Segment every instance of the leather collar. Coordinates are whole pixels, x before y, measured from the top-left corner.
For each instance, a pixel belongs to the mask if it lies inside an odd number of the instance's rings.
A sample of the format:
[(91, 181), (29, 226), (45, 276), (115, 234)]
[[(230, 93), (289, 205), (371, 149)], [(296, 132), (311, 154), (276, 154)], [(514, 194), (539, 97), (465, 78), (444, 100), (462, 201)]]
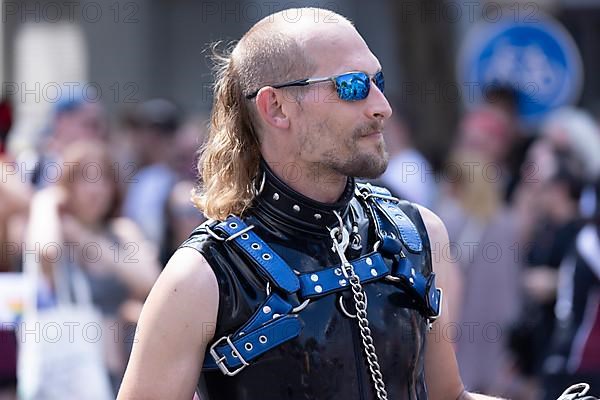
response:
[(337, 201), (333, 203), (323, 203), (307, 197), (291, 188), (274, 173), (265, 161), (261, 157), (260, 170), (257, 180), (259, 193), (254, 202), (257, 214), (265, 214), (276, 222), (291, 228), (315, 234), (328, 234), (327, 227), (331, 228), (338, 225), (339, 221), (333, 211), (337, 211), (345, 222), (349, 210), (351, 201), (354, 195), (355, 182), (353, 177), (348, 177), (345, 190)]

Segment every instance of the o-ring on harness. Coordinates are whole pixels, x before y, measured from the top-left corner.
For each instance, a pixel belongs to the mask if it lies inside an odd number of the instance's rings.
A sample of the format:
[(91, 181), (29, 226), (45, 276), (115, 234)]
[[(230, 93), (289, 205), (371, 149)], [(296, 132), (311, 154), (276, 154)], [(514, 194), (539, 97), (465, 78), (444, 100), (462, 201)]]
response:
[[(412, 304), (427, 320), (430, 325), (441, 314), (442, 290), (435, 287), (435, 275), (432, 271), (427, 278), (415, 268), (403, 252), (403, 247), (413, 253), (423, 252), (423, 245), (416, 227), (398, 205), (399, 200), (391, 196), (387, 189), (365, 184), (357, 183), (356, 193), (372, 218), (378, 239), (372, 251), (352, 261), (347, 260), (344, 253), (349, 243), (349, 233), (339, 217), (340, 225), (331, 229), (332, 249), (339, 256), (340, 264), (326, 267), (315, 272), (301, 273), (294, 270), (276, 253), (239, 217), (230, 216), (225, 221), (204, 227), (205, 231), (219, 241), (230, 242), (247, 256), (260, 274), (267, 280), (267, 298), (247, 322), (234, 332), (215, 341), (210, 347), (203, 366), (203, 371), (219, 369), (225, 374), (231, 376), (235, 375), (264, 353), (298, 336), (304, 326), (298, 315), (310, 302), (322, 297), (351, 288), (356, 312), (352, 315), (344, 308), (341, 295), (339, 299), (341, 308), (348, 317), (357, 318), (364, 349), (378, 399), (387, 399), (386, 393), (367, 319), (367, 297), (361, 285), (384, 278), (394, 283), (410, 298)], [(276, 292), (297, 296), (298, 305), (294, 306)], [(391, 269), (385, 264), (383, 256), (393, 260)]]

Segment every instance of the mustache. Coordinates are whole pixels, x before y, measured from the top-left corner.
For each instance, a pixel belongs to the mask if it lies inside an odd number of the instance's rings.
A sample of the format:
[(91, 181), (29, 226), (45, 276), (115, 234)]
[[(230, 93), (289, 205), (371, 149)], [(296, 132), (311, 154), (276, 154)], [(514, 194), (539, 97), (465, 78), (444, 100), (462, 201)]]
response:
[(357, 138), (364, 136), (375, 131), (378, 131), (383, 132), (385, 123), (382, 121), (376, 121), (369, 123), (356, 129), (354, 133), (354, 137)]

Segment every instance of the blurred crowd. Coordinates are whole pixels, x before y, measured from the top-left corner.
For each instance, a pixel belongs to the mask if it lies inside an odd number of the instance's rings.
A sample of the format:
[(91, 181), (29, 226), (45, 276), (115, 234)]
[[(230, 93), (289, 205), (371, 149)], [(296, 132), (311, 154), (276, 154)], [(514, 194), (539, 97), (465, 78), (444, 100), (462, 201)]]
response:
[[(600, 245), (599, 230), (600, 134), (597, 117), (579, 108), (561, 108), (548, 115), (533, 132), (520, 121), (515, 93), (505, 88), (495, 88), (485, 103), (464, 112), (456, 129), (454, 145), (436, 168), (410, 143), (420, 128), (402, 113), (401, 104), (392, 104), (395, 112), (385, 131), (390, 160), (388, 169), (378, 181), (398, 196), (432, 208), (446, 224), (451, 242), (448, 249), (433, 249), (433, 258), (448, 257), (456, 269), (446, 294), (452, 321), (451, 326), (434, 326), (441, 340), (453, 341), (463, 379), (467, 389), (517, 399), (555, 399), (570, 382), (585, 381), (600, 388)], [(165, 99), (152, 99), (123, 110), (117, 118), (110, 119), (100, 103), (90, 103), (82, 97), (65, 99), (55, 103), (46, 128), (30, 151), (12, 154), (5, 148), (11, 125), (10, 103), (0, 104), (0, 247), (0, 272), (19, 272), (27, 269), (24, 249), (35, 249), (37, 262), (36, 308), (42, 310), (57, 306), (59, 283), (83, 275), (94, 306), (101, 312), (104, 330), (135, 326), (143, 303), (159, 273), (175, 249), (204, 218), (188, 199), (197, 179), (196, 158), (205, 138), (207, 116), (184, 116), (175, 104)], [(0, 399), (15, 397), (18, 343), (14, 332), (5, 328), (0, 331)], [(132, 333), (124, 333), (120, 340), (104, 340), (104, 367), (114, 394), (118, 389), (130, 350)], [(95, 254), (80, 250), (93, 242)], [(66, 287), (67, 297), (76, 290)]]
[[(103, 340), (105, 368), (114, 398), (124, 372), (137, 321), (144, 301), (164, 265), (176, 248), (204, 218), (189, 200), (196, 179), (196, 154), (205, 136), (206, 120), (204, 116), (185, 116), (173, 102), (163, 99), (152, 99), (123, 110), (114, 128), (109, 126), (110, 119), (100, 103), (87, 101), (83, 96), (60, 99), (54, 106), (46, 128), (31, 150), (12, 155), (5, 147), (11, 127), (10, 105), (5, 101), (0, 110), (0, 163), (2, 174), (0, 186), (0, 272), (19, 272), (27, 269), (25, 253), (34, 251), (34, 274), (39, 274), (35, 289), (37, 310), (51, 309), (57, 305), (59, 285), (73, 286), (76, 276), (84, 276), (92, 304), (101, 312), (103, 337), (117, 330), (119, 340)], [(18, 342), (13, 332), (5, 327), (0, 332), (0, 398), (15, 398)], [(72, 286), (65, 291), (75, 299)]]

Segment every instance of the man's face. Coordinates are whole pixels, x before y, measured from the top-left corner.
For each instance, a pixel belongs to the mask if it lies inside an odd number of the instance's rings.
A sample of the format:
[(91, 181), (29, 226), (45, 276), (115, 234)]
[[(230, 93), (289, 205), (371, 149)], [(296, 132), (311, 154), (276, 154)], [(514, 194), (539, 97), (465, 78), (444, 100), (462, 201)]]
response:
[[(382, 174), (387, 166), (388, 158), (382, 133), (385, 121), (390, 117), (392, 112), (389, 103), (373, 82), (367, 99), (350, 102), (341, 100), (337, 96), (334, 83), (330, 81), (308, 86), (298, 106), (290, 117), (291, 127), (295, 134), (297, 152), (297, 157), (303, 162), (325, 168), (343, 175), (370, 178), (374, 178)], [(381, 69), (379, 62), (356, 31), (348, 25), (332, 24), (327, 33), (316, 35), (306, 41), (307, 52), (319, 65), (313, 77), (326, 77), (352, 71), (362, 71), (372, 76)], [(292, 94), (287, 94), (288, 100)]]

